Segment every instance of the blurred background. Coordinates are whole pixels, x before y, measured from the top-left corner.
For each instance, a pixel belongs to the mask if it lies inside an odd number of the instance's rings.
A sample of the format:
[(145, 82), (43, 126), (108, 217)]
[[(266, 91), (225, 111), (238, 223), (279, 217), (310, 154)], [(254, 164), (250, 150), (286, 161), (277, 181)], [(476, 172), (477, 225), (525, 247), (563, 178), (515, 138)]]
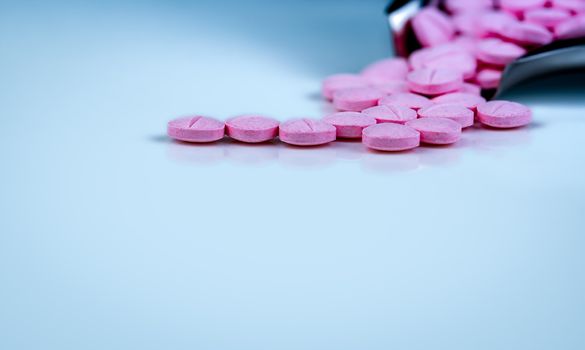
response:
[(321, 117), (329, 108), (319, 99), (320, 80), (332, 73), (357, 71), (372, 61), (392, 54), (382, 0), (210, 1), (0, 1), (0, 9), (0, 299), (0, 349), (362, 349), (584, 349), (585, 299), (583, 216), (585, 190), (584, 93), (577, 83), (540, 82), (509, 95), (533, 108), (536, 122), (529, 128), (497, 132), (480, 128), (468, 131), (461, 142), (450, 148), (427, 147), (396, 155), (369, 152), (356, 142), (338, 142), (327, 147), (300, 149), (278, 144), (244, 145), (226, 141), (216, 145), (196, 146), (171, 142), (164, 133), (168, 119), (195, 113), (223, 118), (247, 112), (264, 113), (281, 120), (298, 116)]

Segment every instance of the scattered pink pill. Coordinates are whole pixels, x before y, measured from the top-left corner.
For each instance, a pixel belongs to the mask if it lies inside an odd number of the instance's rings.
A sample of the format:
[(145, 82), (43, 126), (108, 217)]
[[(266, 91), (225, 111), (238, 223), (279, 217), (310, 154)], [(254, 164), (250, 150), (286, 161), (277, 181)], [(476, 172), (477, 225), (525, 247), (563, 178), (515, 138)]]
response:
[(554, 29), (555, 26), (572, 16), (569, 10), (558, 8), (537, 8), (539, 9), (528, 10), (524, 15), (525, 21), (543, 26), (550, 30), (550, 29)]
[(437, 104), (458, 104), (463, 106), (472, 110), (476, 110), (477, 106), (486, 102), (485, 98), (482, 97), (475, 94), (465, 93), (459, 92), (454, 92), (436, 97), (431, 101)]
[(480, 61), (493, 65), (504, 66), (512, 62), (526, 53), (526, 50), (516, 44), (510, 43), (497, 39), (485, 39), (478, 44), (477, 49), (477, 56)]
[(496, 101), (498, 100), (488, 102), (479, 106), (478, 107), (478, 118), (481, 123), (488, 126), (496, 128), (514, 128), (524, 126), (530, 124), (532, 119), (532, 113), (529, 108), (519, 103), (506, 101)]
[(433, 7), (426, 7), (415, 15), (412, 20), (412, 27), (418, 40), (423, 46), (428, 47), (437, 45), (449, 42), (455, 36), (455, 29), (449, 18), (444, 13)]
[(371, 126), (363, 130), (362, 139), (362, 143), (368, 148), (380, 151), (403, 151), (412, 149), (418, 147), (420, 144), (420, 133), (414, 129), (410, 127), (398, 124), (390, 123), (384, 123)]
[(409, 68), (406, 60), (402, 58), (389, 58), (372, 63), (363, 70), (361, 74), (363, 76), (371, 82), (375, 84), (396, 80), (404, 80), (409, 70)]
[(375, 118), (356, 112), (339, 112), (325, 117), (323, 121), (327, 122), (335, 127), (337, 131), (337, 138), (361, 138), (363, 129), (377, 123)]
[(322, 94), (327, 100), (332, 100), (335, 92), (338, 91), (351, 88), (365, 87), (369, 85), (369, 82), (360, 75), (350, 74), (338, 74), (327, 77), (323, 82), (322, 89)]
[(457, 90), (459, 91), (457, 92), (466, 93), (477, 95), (481, 95), (481, 87), (477, 85), (469, 83), (464, 83), (461, 89)]
[(232, 138), (239, 141), (249, 143), (256, 143), (265, 142), (274, 139), (278, 134), (279, 121), (260, 115), (244, 115), (232, 118), (226, 121), (226, 134)]
[(489, 12), (479, 15), (478, 16), (478, 27), (481, 28), (482, 36), (485, 37), (489, 36), (491, 34), (495, 34), (500, 33), (507, 24), (517, 21), (517, 18), (510, 14), (505, 12), (497, 12)]
[(365, 109), (377, 105), (379, 100), (386, 95), (378, 89), (368, 87), (362, 88), (355, 88), (338, 91), (334, 94), (333, 100), (333, 104), (339, 111), (355, 111), (360, 112)]
[(568, 39), (581, 37), (585, 37), (585, 14), (579, 15), (562, 22), (557, 25), (554, 29), (554, 33), (556, 38), (561, 39)]
[(481, 70), (476, 77), (476, 81), (481, 88), (487, 90), (492, 89), (496, 89), (500, 84), (502, 76), (502, 71), (495, 69), (487, 68)]
[(551, 43), (554, 38), (550, 31), (543, 26), (538, 24), (526, 22), (513, 22), (503, 27), (505, 28), (498, 34), (505, 39), (521, 45), (536, 46), (545, 45)]
[(547, 0), (499, 0), (499, 4), (500, 8), (516, 15), (521, 15), (525, 11), (537, 8), (541, 8), (545, 6)]
[(381, 105), (402, 106), (414, 109), (415, 110), (429, 106), (433, 104), (429, 98), (417, 94), (409, 93), (397, 93), (384, 97), (379, 100), (378, 104)]
[(430, 48), (426, 48), (416, 52), (411, 55), (410, 63), (414, 70), (427, 68), (428, 69), (439, 69), (456, 71), (462, 73), (464, 78), (467, 79), (472, 78), (475, 74), (477, 63), (475, 57), (471, 54), (461, 45), (447, 44)]
[(449, 12), (454, 13), (460, 13), (465, 12), (478, 13), (489, 9), (493, 9), (494, 4), (492, 0), (445, 0), (445, 6)]
[(403, 124), (408, 121), (416, 119), (418, 116), (416, 111), (410, 108), (404, 106), (396, 105), (379, 105), (381, 106), (372, 107), (367, 109), (362, 112), (366, 116), (374, 118), (378, 123), (394, 123)]
[(407, 122), (406, 125), (416, 130), (420, 133), (420, 139), (421, 143), (424, 143), (438, 145), (444, 145), (456, 143), (460, 139), (462, 132), (462, 127), (458, 122), (445, 118), (421, 118), (419, 119)]
[(437, 95), (455, 91), (461, 88), (463, 84), (463, 75), (459, 72), (453, 70), (439, 69), (417, 69), (408, 74), (407, 79), (408, 85), (411, 91), (418, 93), (429, 95)]
[(225, 124), (217, 120), (211, 118), (200, 116), (196, 116), (192, 117), (186, 117), (173, 120), (167, 123), (167, 132), (170, 137), (177, 140), (188, 142), (201, 143), (205, 143), (217, 141), (224, 137)]
[(480, 38), (486, 36), (488, 33), (482, 26), (478, 25), (478, 12), (462, 12), (455, 14), (452, 18), (452, 22), (456, 30), (459, 34), (476, 38)]
[(418, 111), (418, 115), (422, 118), (445, 118), (453, 120), (457, 122), (464, 128), (472, 126), (474, 123), (474, 112), (466, 107), (456, 104), (436, 104), (429, 107), (424, 108)]
[(313, 146), (326, 144), (335, 141), (337, 131), (334, 126), (324, 121), (311, 119), (298, 119), (284, 122), (280, 126), (279, 136), (281, 141), (292, 145), (303, 146)]
[(371, 87), (376, 89), (380, 91), (385, 95), (393, 94), (398, 93), (405, 92), (409, 92), (409, 90), (408, 86), (406, 82), (401, 80), (400, 81), (394, 80), (393, 81), (389, 81), (382, 83), (372, 84)]

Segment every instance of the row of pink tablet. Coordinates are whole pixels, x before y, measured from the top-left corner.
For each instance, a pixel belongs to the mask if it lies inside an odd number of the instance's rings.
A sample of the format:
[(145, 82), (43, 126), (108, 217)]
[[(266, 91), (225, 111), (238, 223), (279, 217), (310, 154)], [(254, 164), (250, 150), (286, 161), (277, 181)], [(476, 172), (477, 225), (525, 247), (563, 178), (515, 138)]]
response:
[(450, 144), (459, 140), (463, 128), (473, 125), (474, 115), (472, 108), (476, 110), (478, 119), (481, 123), (496, 128), (513, 128), (528, 124), (531, 120), (531, 112), (527, 107), (513, 102), (503, 101), (493, 101), (486, 103), (477, 103), (470, 101), (469, 109), (462, 104), (443, 103), (431, 105), (415, 110), (404, 106), (396, 105), (382, 105), (360, 112), (341, 112), (330, 115), (321, 120), (309, 119), (299, 119), (287, 121), (282, 124), (272, 118), (256, 115), (246, 115), (233, 118), (223, 122), (210, 118), (199, 116), (176, 119), (168, 123), (168, 136), (181, 141), (200, 143), (219, 141), (226, 135), (238, 141), (249, 143), (258, 143), (272, 140), (278, 136), (282, 142), (299, 146), (312, 146), (325, 144), (340, 139), (362, 138), (363, 143), (369, 148), (385, 151), (401, 151), (419, 146), (420, 142), (432, 144)]

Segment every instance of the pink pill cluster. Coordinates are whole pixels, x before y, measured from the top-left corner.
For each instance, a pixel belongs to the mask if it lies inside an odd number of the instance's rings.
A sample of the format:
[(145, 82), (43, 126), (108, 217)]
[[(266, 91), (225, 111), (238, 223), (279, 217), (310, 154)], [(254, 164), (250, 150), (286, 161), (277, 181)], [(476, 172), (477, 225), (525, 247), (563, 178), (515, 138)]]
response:
[(301, 118), (283, 122), (261, 115), (243, 115), (223, 121), (201, 116), (181, 118), (170, 121), (167, 130), (170, 137), (184, 142), (206, 143), (221, 140), (226, 136), (244, 143), (261, 143), (279, 138), (282, 142), (297, 146), (313, 146), (326, 144), (339, 139), (360, 139), (367, 148), (382, 151), (403, 151), (415, 148), (421, 144), (448, 145), (459, 141), (464, 129), (480, 123), (491, 128), (502, 129), (522, 127), (531, 123), (532, 113), (528, 107), (511, 101), (486, 101), (481, 95), (483, 91), (497, 88), (504, 67), (531, 49), (561, 39), (585, 35), (585, 0), (498, 0), (446, 0), (444, 12), (434, 7), (426, 7), (411, 20), (412, 28), (422, 47), (407, 58), (390, 58), (375, 62), (356, 74), (337, 74), (324, 79), (322, 86), (322, 96), (338, 111), (321, 119)]

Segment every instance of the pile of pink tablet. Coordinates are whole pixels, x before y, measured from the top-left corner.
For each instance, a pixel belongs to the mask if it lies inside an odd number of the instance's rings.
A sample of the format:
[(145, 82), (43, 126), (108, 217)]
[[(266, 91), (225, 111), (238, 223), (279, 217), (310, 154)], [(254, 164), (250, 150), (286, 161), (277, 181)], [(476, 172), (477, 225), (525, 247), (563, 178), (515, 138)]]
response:
[(432, 6), (424, 9), (412, 19), (412, 29), (423, 48), (412, 53), (408, 59), (398, 58), (385, 59), (371, 64), (358, 74), (336, 74), (325, 79), (322, 86), (323, 97), (332, 103), (337, 112), (321, 119), (302, 118), (282, 122), (260, 115), (242, 115), (224, 122), (201, 116), (176, 119), (168, 123), (168, 136), (181, 141), (203, 143), (218, 141), (227, 136), (242, 142), (255, 143), (271, 141), (278, 137), (284, 143), (299, 146), (313, 146), (326, 144), (339, 139), (360, 139), (367, 148), (383, 151), (403, 151), (417, 147), (421, 144), (447, 145), (459, 141), (463, 130), (478, 123), (493, 129), (516, 128), (530, 124), (532, 117), (531, 109), (518, 103), (506, 101), (486, 101), (481, 95), (482, 91), (497, 89), (504, 67), (533, 48), (548, 44), (557, 39), (585, 36), (585, 0), (499, 0), (496, 5), (494, 0), (446, 0), (444, 12)]

